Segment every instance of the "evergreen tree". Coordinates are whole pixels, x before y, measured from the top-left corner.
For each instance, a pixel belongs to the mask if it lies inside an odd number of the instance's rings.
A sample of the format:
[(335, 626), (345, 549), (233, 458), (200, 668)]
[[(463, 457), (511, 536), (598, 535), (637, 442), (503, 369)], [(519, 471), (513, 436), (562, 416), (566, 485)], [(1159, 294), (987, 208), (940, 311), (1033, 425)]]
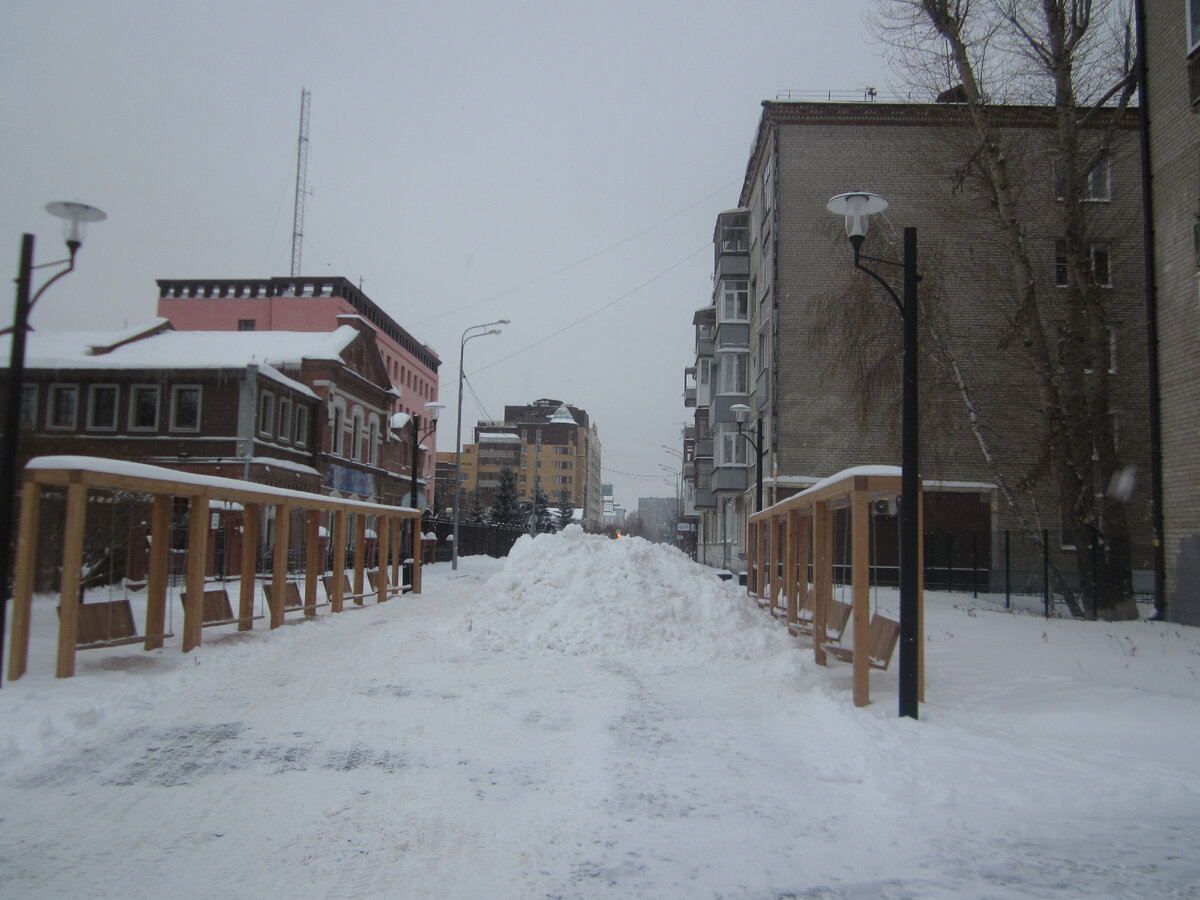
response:
[(477, 489), (472, 493), (470, 502), (463, 517), (465, 521), (471, 524), (483, 524), (486, 522), (488, 509), (483, 502), (481, 492)]
[(575, 507), (571, 498), (569, 491), (563, 489), (559, 494), (558, 516), (560, 530), (573, 522)]
[(536, 518), (536, 529), (538, 533), (552, 533), (556, 531), (550, 508), (549, 496), (538, 486), (535, 490), (534, 507)]
[(523, 513), (518, 499), (516, 474), (512, 468), (505, 466), (500, 473), (498, 487), (491, 508), (492, 522), (499, 524), (520, 526), (526, 523), (527, 513)]

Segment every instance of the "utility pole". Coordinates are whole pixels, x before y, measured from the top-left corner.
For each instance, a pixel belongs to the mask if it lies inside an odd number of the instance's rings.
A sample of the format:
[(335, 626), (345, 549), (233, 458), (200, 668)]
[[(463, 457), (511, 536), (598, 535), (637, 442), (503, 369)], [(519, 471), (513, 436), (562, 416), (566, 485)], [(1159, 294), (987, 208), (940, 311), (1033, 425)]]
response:
[(306, 177), (309, 134), (309, 115), (311, 92), (302, 89), (298, 145), (292, 245), (291, 277), (300, 276), (305, 196), (307, 192), (306, 185)]

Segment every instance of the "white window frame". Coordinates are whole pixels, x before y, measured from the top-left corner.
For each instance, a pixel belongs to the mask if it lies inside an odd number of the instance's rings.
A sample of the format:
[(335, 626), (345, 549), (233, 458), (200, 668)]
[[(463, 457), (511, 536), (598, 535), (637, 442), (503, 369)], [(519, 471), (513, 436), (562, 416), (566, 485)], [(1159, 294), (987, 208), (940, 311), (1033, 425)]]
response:
[[(1083, 199), (1087, 202), (1110, 202), (1112, 190), (1111, 179), (1111, 169), (1109, 157), (1106, 153), (1088, 173), (1086, 181), (1086, 192)], [(1098, 176), (1098, 172), (1103, 174), (1102, 181)]]
[[(120, 387), (116, 384), (93, 384), (88, 386), (88, 397), (86, 423), (86, 430), (91, 431), (116, 432), (118, 425), (120, 397)], [(97, 424), (96, 417), (97, 394), (103, 390), (113, 391), (113, 404), (111, 424), (105, 425)]]
[(343, 457), (345, 421), (345, 410), (340, 402), (335, 402), (332, 407), (331, 440), (331, 446), (330, 451), (332, 455)]
[(308, 443), (309, 419), (309, 411), (308, 407), (298, 402), (295, 406), (293, 442), (297, 447), (307, 447)]
[[(128, 428), (130, 432), (154, 432), (158, 430), (161, 405), (161, 389), (159, 385), (149, 384), (135, 384), (130, 387), (129, 399)], [(137, 415), (139, 408), (139, 396), (149, 393), (154, 399), (153, 417), (154, 421), (153, 425), (137, 425)]]
[(272, 391), (262, 390), (259, 395), (258, 402), (258, 433), (263, 436), (274, 437), (276, 416), (275, 407), (275, 395)]
[[(749, 391), (749, 353), (748, 348), (742, 348), (737, 350), (720, 352), (717, 356), (717, 373), (718, 377), (717, 394), (724, 394), (747, 395)], [(736, 366), (731, 366), (729, 362), (734, 362)]]
[(748, 466), (747, 439), (735, 429), (720, 431), (720, 438), (716, 443), (717, 454), (716, 465), (721, 466), (733, 466), (744, 467)]
[[(749, 321), (749, 279), (730, 278), (721, 280), (720, 287), (720, 302), (718, 310), (718, 321), (738, 323)], [(733, 306), (733, 315), (729, 310), (729, 306)]]
[[(73, 431), (77, 427), (79, 415), (79, 386), (75, 384), (59, 383), (52, 383), (47, 390), (46, 429), (60, 431)], [(56, 424), (54, 413), (56, 400), (59, 395), (67, 393), (74, 395), (74, 401), (70, 424)]]
[(277, 438), (283, 443), (291, 443), (292, 437), (292, 417), (293, 403), (291, 397), (281, 396), (278, 405), (278, 421)]
[[(175, 432), (198, 433), (201, 429), (203, 397), (203, 389), (201, 385), (195, 384), (172, 385), (169, 418), (169, 430)], [(195, 392), (196, 398), (196, 421), (194, 425), (183, 425), (179, 424), (180, 396), (185, 392)]]

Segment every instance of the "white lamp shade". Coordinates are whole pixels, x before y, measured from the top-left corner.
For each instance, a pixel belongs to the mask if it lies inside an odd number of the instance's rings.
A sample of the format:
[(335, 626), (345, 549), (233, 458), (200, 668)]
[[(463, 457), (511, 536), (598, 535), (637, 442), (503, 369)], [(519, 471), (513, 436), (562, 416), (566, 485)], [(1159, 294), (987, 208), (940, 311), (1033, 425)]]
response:
[(866, 235), (869, 225), (869, 216), (882, 211), (888, 207), (888, 201), (879, 195), (864, 191), (842, 193), (833, 197), (827, 202), (827, 209), (835, 214), (844, 216), (847, 235), (851, 237)]
[(106, 214), (97, 208), (82, 203), (66, 201), (49, 203), (45, 208), (47, 212), (64, 220), (64, 239), (67, 244), (81, 245), (86, 228), (86, 223), (90, 222), (101, 221), (107, 218)]

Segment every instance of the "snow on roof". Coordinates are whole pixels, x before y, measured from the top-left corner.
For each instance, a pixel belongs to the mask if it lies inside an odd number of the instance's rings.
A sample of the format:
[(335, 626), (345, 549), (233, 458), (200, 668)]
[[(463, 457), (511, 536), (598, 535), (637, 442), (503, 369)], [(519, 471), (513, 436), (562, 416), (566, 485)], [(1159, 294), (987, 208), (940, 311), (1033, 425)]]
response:
[(339, 359), (342, 351), (361, 334), (351, 325), (343, 325), (330, 332), (294, 332), (282, 331), (242, 332), (166, 331), (122, 344), (111, 351), (94, 354), (93, 349), (112, 346), (146, 331), (162, 321), (157, 320), (149, 324), (117, 332), (30, 332), (27, 341), (26, 369), (101, 369), (124, 370), (211, 369), (243, 368), (254, 363), (262, 374), (308, 396), (316, 396), (310, 389), (279, 371), (278, 366), (296, 365), (306, 359)]

